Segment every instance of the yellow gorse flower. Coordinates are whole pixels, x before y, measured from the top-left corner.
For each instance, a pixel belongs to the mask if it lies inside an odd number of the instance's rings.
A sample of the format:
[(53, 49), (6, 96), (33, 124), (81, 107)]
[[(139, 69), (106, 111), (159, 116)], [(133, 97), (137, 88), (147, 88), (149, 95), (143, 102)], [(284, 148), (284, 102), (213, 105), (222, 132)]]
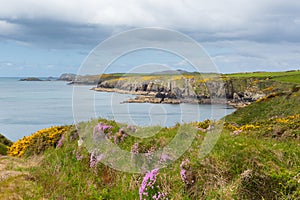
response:
[(20, 157), (24, 155), (28, 149), (38, 143), (41, 145), (45, 145), (41, 148), (44, 149), (47, 147), (55, 145), (60, 138), (63, 133), (67, 132), (70, 128), (70, 126), (55, 126), (43, 129), (42, 129), (36, 132), (29, 136), (26, 136), (11, 145), (10, 149), (9, 147), (8, 155)]

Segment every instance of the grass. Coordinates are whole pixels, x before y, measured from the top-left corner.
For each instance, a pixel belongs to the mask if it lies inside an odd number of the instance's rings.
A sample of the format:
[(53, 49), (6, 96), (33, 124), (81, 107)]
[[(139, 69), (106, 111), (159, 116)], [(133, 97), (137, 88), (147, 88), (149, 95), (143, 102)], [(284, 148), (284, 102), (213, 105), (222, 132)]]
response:
[(238, 73), (226, 74), (226, 76), (233, 77), (272, 77), (285, 76), (296, 75), (300, 75), (300, 70), (290, 70), (292, 71), (278, 72), (250, 72)]
[[(277, 93), (238, 110), (225, 118), (226, 122), (220, 136), (211, 152), (201, 159), (200, 149), (206, 136), (211, 136), (212, 132), (207, 132), (207, 128), (212, 126), (213, 122), (207, 121), (199, 123), (195, 122), (187, 125), (192, 128), (201, 127), (196, 133), (190, 147), (179, 159), (160, 169), (153, 189), (149, 188), (149, 193), (164, 192), (169, 199), (267, 199), (300, 199), (300, 114), (300, 92), (295, 89), (287, 92)], [(107, 131), (111, 142), (118, 136), (121, 128), (129, 135), (122, 140), (118, 140), (117, 145), (128, 152), (132, 150), (134, 145), (138, 143), (138, 152), (143, 153), (152, 152), (167, 145), (179, 132), (180, 124), (170, 128), (158, 127), (137, 127), (137, 131), (131, 131), (132, 127), (112, 121), (103, 119), (96, 119), (88, 122), (83, 122), (78, 125), (78, 129), (72, 127), (64, 135), (64, 139), (61, 148), (56, 145), (48, 146), (41, 151), (33, 153), (29, 152), (24, 154), (23, 158), (0, 157), (0, 174), (11, 172), (9, 176), (1, 182), (0, 191), (0, 199), (8, 199), (10, 194), (14, 198), (33, 199), (139, 199), (139, 190), (145, 174), (122, 172), (109, 167), (100, 162), (94, 167), (90, 167), (91, 152), (87, 151), (88, 142), (84, 145), (78, 146), (78, 130), (87, 141), (91, 138), (94, 126), (100, 123), (113, 127)], [(183, 181), (181, 175), (181, 164), (188, 159), (186, 180), (194, 180), (191, 184)], [(186, 138), (182, 138), (177, 145), (179, 150)], [(139, 138), (135, 136), (147, 133), (149, 137), (145, 138)], [(37, 143), (33, 146), (37, 148), (44, 143)]]
[(298, 114), (300, 113), (300, 91), (297, 92), (284, 94), (277, 96), (273, 98), (268, 98), (263, 101), (254, 103), (248, 106), (243, 109), (240, 109), (230, 115), (226, 117), (226, 121), (234, 122), (239, 124), (243, 124), (251, 123), (256, 121), (263, 120), (276, 116), (281, 117)]
[(26, 199), (26, 196), (32, 196), (36, 197), (40, 196), (41, 189), (35, 181), (33, 176), (29, 172), (32, 167), (39, 164), (41, 157), (31, 157), (28, 159), (3, 156), (4, 157), (0, 157), (0, 199)]
[(279, 72), (258, 72), (240, 73), (227, 74), (224, 76), (232, 78), (249, 78), (253, 77), (258, 78), (266, 78), (276, 80), (283, 82), (286, 82), (300, 84), (300, 70), (291, 70), (293, 71)]
[(0, 155), (6, 155), (7, 153), (8, 147), (12, 145), (12, 142), (6, 138), (1, 134), (0, 135)]
[[(295, 199), (300, 198), (299, 174), (300, 158), (300, 136), (300, 119), (290, 117), (291, 121), (287, 126), (285, 131), (295, 130), (298, 134), (291, 137), (272, 137), (267, 134), (269, 127), (275, 128), (280, 123), (272, 119), (268, 120), (260, 119), (260, 129), (256, 130), (249, 129), (238, 134), (232, 135), (232, 131), (225, 127), (219, 139), (211, 152), (202, 159), (199, 159), (199, 147), (208, 133), (198, 131), (188, 151), (175, 162), (160, 170), (155, 184), (160, 191), (166, 193), (169, 199)], [(27, 183), (24, 185), (23, 179), (9, 179), (6, 184), (14, 183), (16, 188), (23, 184), (23, 188), (18, 190), (17, 194), (27, 199), (139, 199), (138, 191), (143, 179), (144, 174), (135, 174), (118, 171), (99, 163), (96, 167), (90, 168), (90, 154), (84, 146), (78, 147), (76, 131), (72, 130), (65, 135), (65, 140), (62, 147), (58, 148), (51, 147), (40, 155), (41, 160), (38, 165), (31, 166), (28, 171), (31, 179), (26, 178)], [(157, 148), (165, 145), (177, 134), (178, 126), (171, 128), (150, 128), (150, 131), (158, 132), (153, 136), (144, 140), (129, 136), (119, 144), (120, 148), (130, 151), (134, 143), (139, 143), (139, 152), (146, 152), (153, 147)], [(180, 171), (180, 165), (183, 160), (190, 160), (189, 169), (195, 180), (195, 184), (187, 185), (181, 180)], [(93, 126), (99, 122), (113, 126), (112, 132), (117, 132), (125, 124), (119, 124), (113, 121), (99, 119), (79, 124), (81, 128), (87, 130), (88, 127)], [(207, 127), (207, 121), (203, 123), (192, 123), (193, 126)], [(243, 115), (248, 109), (240, 109), (236, 115)], [(149, 128), (139, 128), (140, 132), (149, 131)], [(292, 113), (285, 113), (281, 117), (287, 117)], [(236, 123), (235, 118), (226, 123)], [(4, 192), (10, 191), (15, 192), (3, 187)], [(264, 102), (253, 104), (257, 106)], [(22, 166), (18, 168), (23, 172)]]
[[(240, 73), (226, 74), (204, 73), (189, 72), (185, 73), (177, 74), (150, 74), (128, 73), (123, 73), (103, 74), (101, 77), (102, 80), (110, 80), (122, 78), (131, 80), (130, 79), (134, 78), (134, 80), (139, 79), (143, 80), (143, 77), (150, 80), (175, 80), (182, 77), (190, 78), (203, 79), (202, 77), (207, 78), (212, 78), (223, 77), (224, 79), (233, 78), (249, 78), (270, 79), (275, 80), (283, 82), (295, 83), (298, 84), (300, 83), (300, 70), (290, 70), (292, 71), (278, 72), (252, 72)], [(93, 79), (97, 79), (100, 77), (98, 76), (86, 76), (89, 78)]]

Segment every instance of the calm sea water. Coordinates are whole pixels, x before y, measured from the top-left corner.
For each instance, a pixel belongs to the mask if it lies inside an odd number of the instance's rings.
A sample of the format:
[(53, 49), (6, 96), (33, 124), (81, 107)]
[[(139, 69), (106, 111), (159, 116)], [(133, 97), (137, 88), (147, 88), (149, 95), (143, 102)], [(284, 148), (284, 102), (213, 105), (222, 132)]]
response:
[[(0, 78), (0, 132), (13, 141), (28, 135), (40, 129), (55, 125), (74, 124), (72, 106), (73, 86), (67, 85), (66, 82), (54, 81), (32, 82), (28, 81), (18, 81), (20, 78)], [(95, 117), (101, 117), (131, 124), (143, 126), (153, 125), (172, 126), (178, 122), (182, 122), (201, 121), (207, 119), (218, 119), (228, 114), (232, 113), (234, 109), (225, 105), (200, 105), (182, 104), (178, 105), (162, 104), (138, 104), (134, 103), (128, 104), (121, 104), (123, 100), (134, 97), (132, 95), (100, 92), (95, 92), (88, 89), (92, 86), (80, 86), (80, 89), (92, 95), (76, 97), (82, 105), (94, 104), (94, 113), (87, 113), (80, 115), (82, 120), (88, 120)], [(84, 108), (80, 112), (84, 112)]]

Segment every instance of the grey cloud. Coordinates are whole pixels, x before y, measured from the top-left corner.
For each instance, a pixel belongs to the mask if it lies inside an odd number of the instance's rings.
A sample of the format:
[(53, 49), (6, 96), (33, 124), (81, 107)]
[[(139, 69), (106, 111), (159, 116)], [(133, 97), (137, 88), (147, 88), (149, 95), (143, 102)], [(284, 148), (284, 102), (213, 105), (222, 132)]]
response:
[[(34, 4), (30, 1), (25, 0), (22, 2), (13, 0), (10, 2), (6, 2), (0, 9), (0, 17), (12, 25), (9, 33), (2, 34), (2, 38), (8, 38), (25, 42), (42, 44), (47, 45), (57, 45), (61, 47), (95, 45), (112, 34), (127, 30), (132, 27), (155, 26), (175, 29), (189, 35), (199, 41), (245, 40), (263, 42), (277, 42), (281, 41), (300, 42), (300, 16), (299, 9), (300, 5), (299, 1), (293, 0), (282, 1), (270, 0), (261, 1), (257, 0), (246, 0), (242, 2), (234, 0), (220, 1), (173, 1), (168, 3), (161, 1), (139, 1), (121, 2), (112, 0), (108, 3), (104, 1), (92, 1), (88, 3), (78, 0), (71, 3), (65, 3), (58, 1), (44, 1), (44, 3)], [(159, 38), (156, 40), (163, 41), (169, 39), (167, 38)], [(19, 27), (14, 33), (12, 27)]]
[(94, 25), (86, 24), (77, 24), (59, 21), (47, 20), (42, 20), (38, 19), (34, 20), (23, 20), (25, 19), (13, 20), (6, 19), (4, 20), (15, 27), (18, 27), (18, 31), (12, 34), (2, 35), (2, 39), (6, 39), (29, 43), (36, 45), (41, 46), (48, 48), (73, 48), (80, 47), (78, 48), (86, 47), (90, 48), (93, 47), (101, 41), (111, 35), (112, 29), (111, 27), (98, 26)]
[(259, 71), (267, 69), (273, 71), (283, 71), (287, 69), (299, 69), (300, 57), (300, 43), (291, 43), (287, 42), (275, 43), (262, 43), (246, 41), (239, 41), (208, 42), (202, 44), (209, 52), (214, 50), (213, 49), (219, 48), (230, 49), (230, 51), (228, 51), (216, 54), (211, 54), (214, 61), (220, 69), (220, 71), (225, 72), (248, 71)]

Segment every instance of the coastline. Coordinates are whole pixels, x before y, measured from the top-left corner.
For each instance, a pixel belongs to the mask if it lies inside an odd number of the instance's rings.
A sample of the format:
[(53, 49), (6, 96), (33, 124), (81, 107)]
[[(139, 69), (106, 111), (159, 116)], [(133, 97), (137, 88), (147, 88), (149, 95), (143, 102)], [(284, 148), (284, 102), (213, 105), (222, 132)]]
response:
[[(93, 87), (93, 88), (89, 89), (91, 90), (99, 92), (113, 92), (121, 94), (125, 94), (138, 95), (134, 98), (128, 99), (122, 102), (123, 103), (144, 103), (165, 104), (179, 104), (183, 103), (192, 104), (217, 104), (228, 105), (234, 108), (241, 108), (251, 104), (251, 102), (239, 101), (233, 99), (213, 98), (193, 98), (189, 97), (181, 98), (169, 98), (167, 94), (155, 92), (151, 91), (152, 92), (144, 91), (131, 91), (114, 88)], [(156, 97), (158, 96), (163, 96), (161, 97)]]

